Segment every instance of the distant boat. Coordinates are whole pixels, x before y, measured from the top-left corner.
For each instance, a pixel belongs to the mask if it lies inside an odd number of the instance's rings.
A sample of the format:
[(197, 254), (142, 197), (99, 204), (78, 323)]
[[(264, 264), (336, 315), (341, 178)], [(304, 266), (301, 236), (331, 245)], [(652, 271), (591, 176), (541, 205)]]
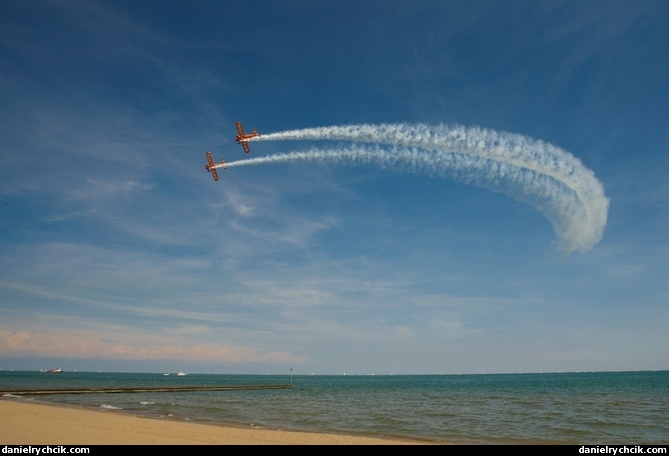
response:
[(59, 367), (55, 369), (51, 369), (47, 370), (47, 373), (61, 373), (63, 372), (61, 368)]
[(186, 376), (187, 374), (183, 372), (180, 371), (175, 375), (180, 376)]
[(163, 376), (168, 376), (171, 374), (167, 373), (164, 373)]

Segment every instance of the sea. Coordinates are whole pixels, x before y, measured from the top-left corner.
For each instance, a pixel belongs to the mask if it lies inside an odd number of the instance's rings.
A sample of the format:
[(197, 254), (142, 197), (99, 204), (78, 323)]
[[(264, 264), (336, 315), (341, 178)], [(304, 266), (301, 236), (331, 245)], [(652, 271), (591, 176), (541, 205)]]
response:
[(291, 430), (410, 439), (432, 442), (464, 444), (572, 444), (593, 445), (616, 444), (626, 445), (639, 444), (657, 445), (669, 443), (669, 371), (438, 375), (237, 375), (191, 374), (180, 376), (157, 373), (66, 372), (55, 374), (36, 372), (0, 371), (0, 390), (28, 388), (98, 388), (178, 386), (280, 385), (293, 384), (287, 389), (172, 392), (63, 394), (40, 396), (5, 396), (0, 399), (50, 403), (103, 410), (107, 413), (124, 413), (177, 421), (186, 421), (254, 428)]

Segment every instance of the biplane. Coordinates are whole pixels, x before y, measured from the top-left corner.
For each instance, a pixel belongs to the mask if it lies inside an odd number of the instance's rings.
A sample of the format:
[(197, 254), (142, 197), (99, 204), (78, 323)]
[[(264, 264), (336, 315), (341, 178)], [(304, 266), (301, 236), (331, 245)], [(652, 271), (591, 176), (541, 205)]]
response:
[(212, 176), (215, 181), (218, 181), (219, 178), (218, 175), (216, 168), (221, 167), (225, 168), (225, 163), (224, 159), (222, 159), (220, 164), (215, 164), (212, 157), (211, 153), (207, 150), (206, 155), (208, 163), (205, 167), (208, 172), (211, 172)]
[(241, 122), (236, 122), (236, 126), (238, 133), (236, 137), (236, 142), (241, 144), (243, 148), (245, 153), (249, 153), (250, 151), (248, 144), (248, 140), (255, 137), (258, 137), (259, 135), (255, 129), (253, 129), (251, 134), (245, 134), (242, 126)]

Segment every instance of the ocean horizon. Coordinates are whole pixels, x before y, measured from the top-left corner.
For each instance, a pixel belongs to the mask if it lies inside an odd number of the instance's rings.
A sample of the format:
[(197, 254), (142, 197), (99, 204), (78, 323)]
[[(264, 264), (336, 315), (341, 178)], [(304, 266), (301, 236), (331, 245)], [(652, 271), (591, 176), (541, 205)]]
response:
[(467, 444), (667, 444), (669, 437), (669, 370), (656, 371), (528, 373), (491, 374), (335, 375), (190, 374), (184, 376), (158, 373), (70, 372), (55, 374), (31, 371), (0, 371), (0, 389), (95, 388), (191, 386), (274, 385), (293, 383), (290, 389), (174, 392), (60, 394), (41, 396), (11, 396), (12, 400), (31, 401), (98, 409), (113, 413), (121, 412), (162, 419), (248, 427), (401, 438)]

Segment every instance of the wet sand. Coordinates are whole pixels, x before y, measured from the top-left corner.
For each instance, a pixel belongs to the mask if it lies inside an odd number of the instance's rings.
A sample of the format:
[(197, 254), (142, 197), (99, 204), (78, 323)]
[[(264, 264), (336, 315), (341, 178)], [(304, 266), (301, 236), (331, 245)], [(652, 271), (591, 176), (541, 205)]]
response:
[(302, 445), (358, 445), (376, 445), (417, 444), (422, 442), (415, 441), (304, 432), (231, 427), (190, 422), (155, 419), (136, 416), (113, 410), (93, 410), (81, 408), (29, 402), (25, 399), (0, 399), (0, 444), (36, 445), (41, 444), (85, 445), (102, 444), (210, 444), (279, 445), (283, 444)]

